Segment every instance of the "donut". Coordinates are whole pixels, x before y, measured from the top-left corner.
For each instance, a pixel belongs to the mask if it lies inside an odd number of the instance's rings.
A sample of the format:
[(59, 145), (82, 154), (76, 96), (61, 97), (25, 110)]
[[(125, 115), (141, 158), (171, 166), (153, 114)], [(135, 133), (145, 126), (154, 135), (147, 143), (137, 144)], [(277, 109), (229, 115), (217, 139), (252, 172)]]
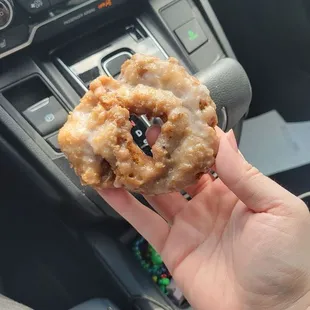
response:
[[(58, 139), (61, 150), (68, 159), (83, 185), (88, 185), (96, 189), (113, 188), (124, 188), (129, 191), (147, 195), (154, 195), (179, 191), (194, 183), (214, 165), (219, 143), (215, 128), (217, 124), (216, 107), (206, 86), (201, 84), (199, 80), (189, 74), (183, 66), (174, 58), (163, 60), (150, 56), (135, 54), (122, 65), (120, 77), (116, 80), (106, 76), (100, 76), (91, 83), (89, 89), (69, 116), (67, 121), (59, 132)], [(161, 118), (163, 122), (160, 133), (155, 143), (151, 148), (152, 156), (146, 155), (135, 143), (131, 134), (132, 123), (130, 121), (130, 115), (144, 115)]]

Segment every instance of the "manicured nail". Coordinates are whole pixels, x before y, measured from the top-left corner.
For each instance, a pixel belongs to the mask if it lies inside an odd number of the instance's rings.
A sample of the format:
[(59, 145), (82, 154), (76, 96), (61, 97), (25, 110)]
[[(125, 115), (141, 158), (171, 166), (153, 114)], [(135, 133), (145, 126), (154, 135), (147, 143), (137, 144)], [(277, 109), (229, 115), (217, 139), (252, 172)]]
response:
[(244, 160), (245, 158), (241, 152), (240, 151), (239, 149), (238, 151), (240, 155), (241, 155)]
[(229, 142), (232, 148), (237, 152), (238, 150), (238, 145), (236, 140), (235, 135), (232, 129), (226, 134), (226, 135)]

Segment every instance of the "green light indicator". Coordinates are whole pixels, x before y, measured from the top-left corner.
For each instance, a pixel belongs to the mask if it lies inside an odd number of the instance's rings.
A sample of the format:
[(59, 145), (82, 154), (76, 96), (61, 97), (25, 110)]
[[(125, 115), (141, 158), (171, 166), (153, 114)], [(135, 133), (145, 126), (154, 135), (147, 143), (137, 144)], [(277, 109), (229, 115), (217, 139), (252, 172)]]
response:
[(191, 30), (188, 31), (188, 36), (189, 40), (193, 41), (194, 40), (198, 37), (198, 34)]

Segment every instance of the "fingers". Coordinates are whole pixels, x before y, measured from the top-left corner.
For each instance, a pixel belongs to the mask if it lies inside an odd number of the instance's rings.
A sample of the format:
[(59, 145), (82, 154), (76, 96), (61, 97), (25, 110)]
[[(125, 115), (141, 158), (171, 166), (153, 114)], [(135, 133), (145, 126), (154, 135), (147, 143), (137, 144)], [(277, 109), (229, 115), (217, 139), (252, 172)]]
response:
[(217, 136), (221, 139), (223, 136), (228, 135), (229, 131), (228, 133), (226, 133), (221, 129), (217, 126), (216, 125), (215, 129)]
[(163, 246), (169, 233), (169, 227), (165, 220), (157, 214), (137, 201), (132, 195), (123, 189), (107, 189), (103, 190), (100, 190), (99, 193), (106, 202), (117, 212), (124, 218), (147, 240), (152, 244), (157, 251), (161, 252)]
[(162, 195), (154, 196), (145, 196), (145, 198), (162, 217), (170, 224), (172, 224), (174, 216), (178, 214), (183, 208), (187, 206), (188, 202), (180, 193), (171, 193)]
[(298, 198), (267, 177), (262, 174), (255, 168), (250, 165), (243, 157), (238, 150), (236, 142), (232, 130), (228, 136), (222, 135), (220, 142), (219, 151), (216, 160), (216, 171), (223, 183), (250, 209), (255, 212), (270, 212), (279, 213), (283, 212), (283, 209), (277, 207), (294, 208), (301, 203)]
[(189, 194), (192, 198), (199, 194), (199, 193), (211, 183), (213, 182), (213, 178), (208, 174), (204, 174), (198, 181), (196, 184), (186, 187), (185, 191)]
[[(186, 187), (185, 190), (192, 198), (199, 194), (205, 188), (214, 181), (214, 177), (207, 173), (202, 176), (196, 184)], [(218, 137), (220, 138), (226, 135), (219, 127), (215, 127), (216, 132)], [(211, 168), (214, 170), (215, 168), (215, 166)], [(237, 148), (237, 144), (236, 142), (236, 146)]]
[(146, 136), (148, 143), (150, 146), (154, 145), (161, 131), (161, 127), (158, 125), (154, 125), (149, 128), (148, 128), (146, 132)]

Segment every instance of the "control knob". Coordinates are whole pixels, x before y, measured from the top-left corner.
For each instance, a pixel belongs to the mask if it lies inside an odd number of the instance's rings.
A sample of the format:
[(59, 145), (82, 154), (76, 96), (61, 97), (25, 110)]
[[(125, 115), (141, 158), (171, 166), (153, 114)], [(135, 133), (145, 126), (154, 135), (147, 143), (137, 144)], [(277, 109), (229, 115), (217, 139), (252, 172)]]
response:
[(0, 0), (0, 30), (2, 30), (8, 27), (12, 21), (14, 12), (13, 7), (13, 2), (10, 0)]

